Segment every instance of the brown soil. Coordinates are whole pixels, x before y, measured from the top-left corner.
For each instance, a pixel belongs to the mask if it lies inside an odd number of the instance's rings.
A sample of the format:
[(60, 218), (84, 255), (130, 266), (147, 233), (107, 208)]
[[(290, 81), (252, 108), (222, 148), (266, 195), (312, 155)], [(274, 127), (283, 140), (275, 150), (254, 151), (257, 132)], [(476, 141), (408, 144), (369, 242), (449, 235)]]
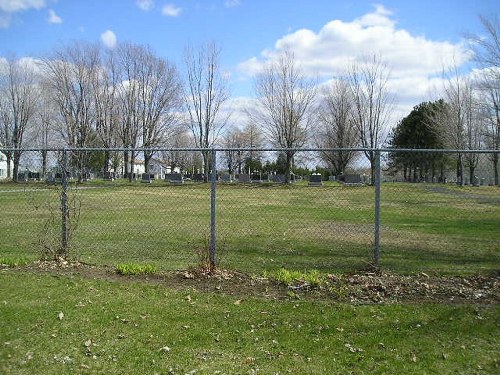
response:
[(312, 286), (299, 280), (288, 286), (274, 280), (229, 270), (218, 270), (212, 273), (196, 270), (163, 272), (152, 275), (126, 276), (117, 274), (114, 268), (67, 262), (43, 262), (39, 261), (27, 266), (13, 268), (17, 272), (46, 273), (129, 283), (136, 282), (155, 284), (178, 290), (193, 289), (202, 292), (218, 293), (244, 298), (253, 297), (278, 300), (291, 299), (326, 300), (359, 304), (395, 303), (399, 302), (412, 303), (450, 303), (495, 304), (500, 303), (500, 272), (486, 275), (452, 276), (431, 276), (424, 273), (409, 275), (399, 275), (380, 272), (361, 272), (349, 274), (329, 275), (320, 286)]

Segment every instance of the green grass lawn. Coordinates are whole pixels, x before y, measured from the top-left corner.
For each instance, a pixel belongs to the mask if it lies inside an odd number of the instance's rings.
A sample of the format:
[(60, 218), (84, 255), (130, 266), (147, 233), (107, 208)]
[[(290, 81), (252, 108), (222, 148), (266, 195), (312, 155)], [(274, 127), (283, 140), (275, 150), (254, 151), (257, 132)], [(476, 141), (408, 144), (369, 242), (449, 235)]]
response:
[(111, 281), (7, 269), (0, 272), (0, 314), (2, 321), (0, 328), (0, 373), (5, 374), (105, 374), (311, 374), (431, 374), (435, 373), (486, 374), (498, 373), (500, 338), (500, 306), (431, 304), (368, 305), (356, 306), (325, 301), (297, 300), (278, 300), (171, 289), (167, 287), (138, 281)]
[[(137, 278), (127, 276), (104, 278), (36, 271), (4, 267), (0, 272), (0, 373), (5, 374), (259, 374), (425, 374), (429, 373), (490, 374), (499, 372), (500, 305), (416, 303), (376, 305), (350, 305), (323, 298), (291, 296), (281, 299), (254, 297), (239, 291), (219, 287), (216, 279), (206, 280), (213, 292), (201, 292), (160, 282), (146, 282), (149, 272)], [(292, 186), (218, 186), (217, 216), (218, 244), (221, 266), (257, 275), (285, 270), (311, 270), (310, 275), (353, 271), (364, 267), (370, 260), (373, 237), (374, 195), (373, 187), (344, 187), (333, 183), (313, 189), (301, 184)], [(175, 186), (157, 182), (150, 185), (140, 184), (91, 182), (70, 193), (70, 199), (81, 212), (72, 236), (71, 256), (91, 264), (112, 266), (128, 275), (136, 271), (184, 269), (197, 264), (197, 252), (205, 251), (209, 234), (210, 189), (206, 184)], [(492, 272), (499, 269), (500, 217), (500, 189), (496, 187), (466, 188), (425, 184), (385, 184), (382, 188), (382, 269), (400, 274), (421, 272), (458, 275)], [(60, 237), (59, 195), (55, 186), (0, 183), (0, 261), (13, 267), (40, 258), (40, 245), (56, 245)]]
[[(326, 272), (347, 272), (365, 267), (371, 261), (374, 221), (374, 187), (345, 187), (332, 182), (322, 187), (312, 188), (300, 183), (292, 186), (272, 185), (236, 185), (220, 184), (217, 189), (217, 239), (221, 266), (253, 273), (282, 268), (302, 270), (315, 269)], [(151, 184), (90, 181), (69, 193), (80, 213), (72, 238), (71, 255), (87, 263), (105, 265), (133, 262), (153, 264), (160, 269), (184, 269), (197, 263), (197, 253), (206, 249), (210, 225), (210, 195), (209, 184), (170, 185), (160, 181)], [(500, 189), (496, 187), (457, 187), (452, 185), (395, 183), (382, 185), (382, 208), (381, 267), (393, 272), (408, 273), (421, 271), (448, 274), (486, 273), (497, 269), (500, 262)], [(42, 184), (22, 184), (0, 183), (1, 231), (0, 256), (39, 258), (40, 245), (55, 245), (60, 239), (59, 195), (56, 187)]]

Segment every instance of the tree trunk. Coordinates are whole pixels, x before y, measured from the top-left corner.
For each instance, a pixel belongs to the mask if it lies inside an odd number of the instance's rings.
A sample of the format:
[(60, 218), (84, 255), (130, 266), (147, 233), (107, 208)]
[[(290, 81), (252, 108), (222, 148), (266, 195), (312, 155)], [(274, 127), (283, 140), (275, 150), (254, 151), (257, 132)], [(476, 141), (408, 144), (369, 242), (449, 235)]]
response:
[(42, 150), (41, 152), (42, 162), (42, 174), (41, 178), (44, 179), (46, 175), (47, 169), (47, 152), (46, 150)]
[(12, 160), (12, 153), (11, 151), (7, 151), (6, 153), (5, 151), (7, 166), (7, 178), (12, 178), (11, 164)]
[(124, 151), (124, 156), (123, 160), (124, 168), (124, 178), (128, 178), (129, 176), (129, 155), (128, 151)]
[(494, 153), (492, 158), (494, 171), (494, 185), (499, 185), (499, 174), (498, 169), (499, 155), (498, 153)]
[(103, 171), (104, 173), (109, 172), (110, 156), (110, 151), (108, 150), (107, 149), (104, 153), (104, 162)]
[(286, 153), (286, 158), (285, 177), (285, 183), (288, 184), (292, 181), (291, 180), (292, 165), (294, 154), (294, 152), (288, 151)]
[(150, 164), (151, 155), (148, 151), (144, 151), (144, 161), (145, 173), (149, 173), (149, 162)]
[(203, 169), (204, 167), (203, 176), (203, 180), (205, 183), (210, 181), (210, 161), (208, 151), (202, 151), (203, 163)]
[(462, 155), (460, 154), (458, 154), (456, 166), (456, 174), (457, 184), (461, 186), (465, 185), (464, 184), (463, 176), (463, 172)]
[(132, 179), (134, 174), (134, 167), (135, 151), (131, 151), (130, 162), (130, 170), (128, 179), (130, 183), (131, 181), (132, 183)]
[(21, 151), (14, 151), (13, 154), (13, 179), (16, 183), (18, 180), (18, 176), (19, 164), (21, 155)]

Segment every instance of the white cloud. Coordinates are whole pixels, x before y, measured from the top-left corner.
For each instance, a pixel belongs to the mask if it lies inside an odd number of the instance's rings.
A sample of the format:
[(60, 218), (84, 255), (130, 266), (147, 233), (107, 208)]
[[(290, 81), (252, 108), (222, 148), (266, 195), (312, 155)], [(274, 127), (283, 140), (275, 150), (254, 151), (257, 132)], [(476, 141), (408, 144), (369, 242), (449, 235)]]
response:
[(154, 1), (152, 0), (137, 0), (136, 3), (139, 8), (144, 11), (148, 11), (154, 8)]
[(56, 14), (54, 10), (50, 9), (49, 8), (49, 13), (48, 22), (52, 24), (56, 24), (61, 23), (63, 22), (61, 17), (60, 17)]
[(162, 9), (162, 14), (166, 16), (172, 17), (176, 17), (179, 16), (182, 11), (182, 9), (183, 8), (177, 7), (173, 4), (166, 4)]
[(301, 29), (285, 35), (276, 41), (272, 49), (262, 51), (260, 56), (254, 56), (239, 64), (239, 71), (248, 77), (258, 74), (266, 63), (274, 60), (280, 52), (288, 49), (294, 52), (295, 59), (307, 76), (319, 78), (324, 81), (340, 75), (354, 62), (365, 56), (376, 54), (391, 68), (391, 77), (389, 87), (396, 97), (398, 116), (422, 101), (429, 100), (432, 92), (436, 93), (442, 86), (441, 73), (456, 65), (460, 67), (470, 59), (470, 54), (466, 49), (465, 44), (431, 40), (398, 27), (392, 16), (392, 12), (381, 6), (376, 6), (373, 11), (351, 21), (333, 20), (324, 25), (318, 32), (307, 29)]
[(20, 11), (24, 11), (32, 8), (36, 9), (40, 9), (46, 6), (45, 0), (0, 0), (0, 10), (7, 13), (15, 13)]
[(420, 36), (413, 35), (406, 30), (397, 28), (395, 23), (390, 17), (392, 13), (382, 6), (377, 6), (374, 11), (350, 22), (334, 20), (326, 24), (317, 32), (306, 29), (301, 29), (286, 35), (276, 41), (274, 49), (263, 51), (260, 58), (254, 57), (240, 64), (240, 69), (248, 74), (253, 75), (259, 71), (265, 61), (271, 60), (280, 52), (286, 49), (293, 50), (296, 59), (302, 66), (307, 74), (327, 77), (339, 74), (353, 61), (366, 54), (377, 54), (391, 66), (394, 76), (408, 76), (436, 74), (456, 63), (460, 65), (467, 61), (469, 57), (463, 45), (442, 41), (433, 41)]
[(225, 2), (225, 6), (229, 8), (234, 7), (241, 5), (241, 1), (239, 0), (226, 0)]
[(35, 9), (38, 10), (44, 8), (46, 4), (45, 0), (0, 0), (0, 28), (8, 28), (11, 23), (13, 18), (13, 14), (31, 9)]
[(117, 42), (117, 38), (114, 32), (110, 30), (106, 30), (105, 32), (101, 34), (101, 40), (102, 42), (106, 47), (111, 49), (115, 47)]

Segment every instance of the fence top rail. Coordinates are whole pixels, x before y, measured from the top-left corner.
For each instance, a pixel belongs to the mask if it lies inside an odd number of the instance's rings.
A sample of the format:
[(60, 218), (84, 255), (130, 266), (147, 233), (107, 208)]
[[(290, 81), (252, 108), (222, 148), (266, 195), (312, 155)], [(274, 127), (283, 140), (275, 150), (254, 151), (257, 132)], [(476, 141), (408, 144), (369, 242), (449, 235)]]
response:
[(106, 151), (113, 152), (225, 152), (248, 151), (271, 152), (367, 152), (396, 153), (477, 153), (489, 153), (491, 154), (500, 153), (500, 150), (488, 149), (421, 149), (399, 148), (365, 148), (361, 147), (347, 148), (251, 148), (247, 147), (237, 148), (226, 148), (222, 147), (206, 148), (164, 148), (160, 147), (156, 148), (142, 148), (144, 147), (132, 148), (114, 147), (110, 148), (100, 147), (83, 147), (79, 148), (75, 147), (39, 148), (34, 147), (20, 148), (0, 147), (0, 152), (39, 152), (43, 151), (50, 152), (102, 152)]

